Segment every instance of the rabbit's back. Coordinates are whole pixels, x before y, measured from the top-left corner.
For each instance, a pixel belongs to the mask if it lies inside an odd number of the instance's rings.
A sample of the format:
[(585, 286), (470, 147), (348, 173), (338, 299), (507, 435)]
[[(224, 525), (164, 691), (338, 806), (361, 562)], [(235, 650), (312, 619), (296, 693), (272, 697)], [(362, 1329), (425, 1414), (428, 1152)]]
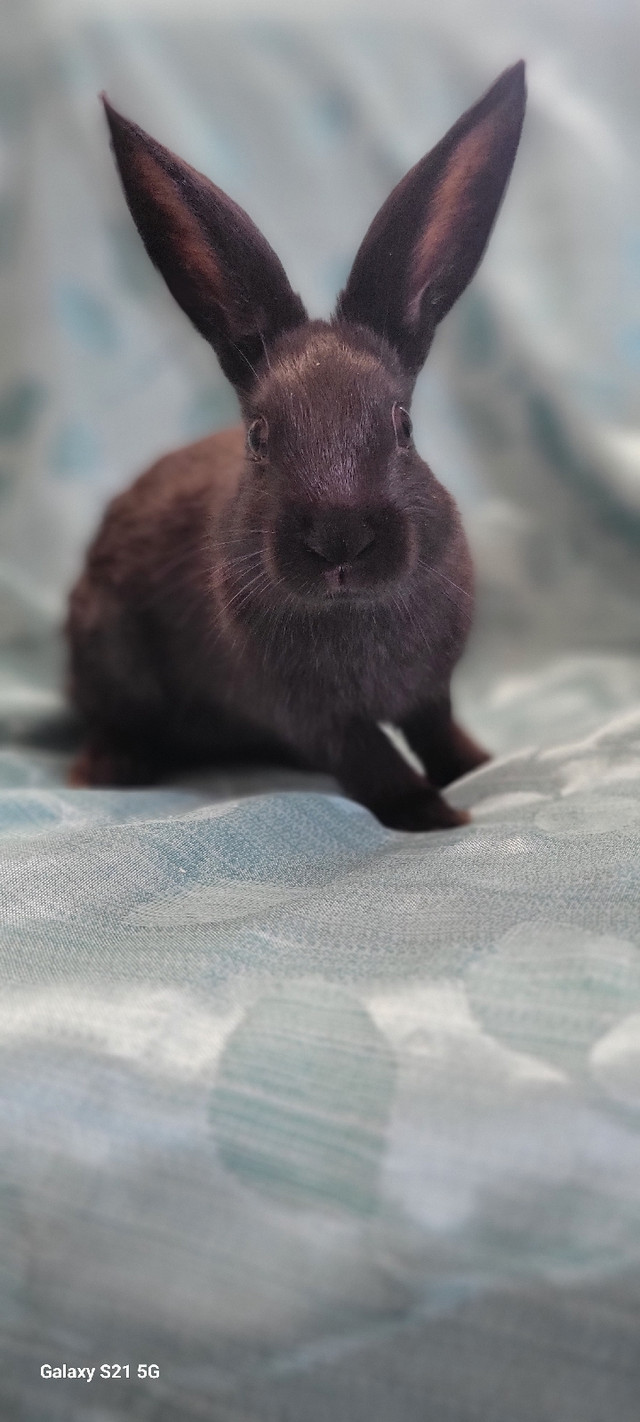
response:
[(243, 465), (244, 439), (241, 427), (217, 433), (160, 459), (109, 505), (86, 559), (84, 569), (71, 594), (66, 630), (70, 653), (70, 696), (80, 716), (108, 740), (139, 749), (152, 760), (197, 760), (213, 751), (247, 753), (264, 747), (262, 735), (235, 715), (227, 724), (224, 704), (230, 681), (225, 649), (216, 638), (212, 611), (220, 519), (236, 492)]
[(169, 556), (177, 547), (186, 552), (185, 539), (202, 539), (207, 527), (215, 523), (225, 505), (236, 492), (242, 469), (244, 444), (242, 427), (238, 426), (209, 436), (160, 458), (108, 505), (97, 534), (87, 553), (85, 573), (95, 579), (109, 577), (115, 584), (132, 586), (153, 576), (156, 563), (167, 572)]

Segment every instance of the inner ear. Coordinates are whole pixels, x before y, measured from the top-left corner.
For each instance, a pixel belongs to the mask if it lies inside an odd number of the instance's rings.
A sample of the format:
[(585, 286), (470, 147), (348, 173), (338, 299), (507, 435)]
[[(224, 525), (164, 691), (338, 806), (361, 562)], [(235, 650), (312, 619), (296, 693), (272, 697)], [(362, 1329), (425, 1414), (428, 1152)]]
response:
[(426, 288), (430, 288), (432, 308), (439, 309), (444, 292), (451, 279), (451, 267), (454, 254), (457, 264), (463, 258), (458, 234), (464, 234), (469, 225), (473, 226), (474, 213), (482, 208), (486, 180), (483, 180), (490, 157), (495, 128), (494, 115), (489, 115), (466, 135), (454, 149), (434, 193), (430, 206), (430, 216), (423, 231), (418, 235), (410, 265), (407, 296), (407, 318), (410, 324), (416, 324), (420, 317), (421, 304)]
[[(205, 324), (207, 306), (213, 302), (224, 312), (230, 297), (229, 283), (196, 215), (205, 182), (204, 177), (184, 163), (182, 193), (178, 183), (149, 147), (135, 144), (130, 151), (128, 169), (128, 192), (130, 208), (140, 227), (144, 227), (147, 250), (156, 265), (166, 269), (171, 264), (170, 281), (174, 294), (183, 306), (192, 306), (194, 297), (198, 300), (189, 313), (194, 321)], [(149, 227), (145, 220), (145, 206), (153, 212), (153, 223)], [(171, 245), (180, 251), (180, 263), (172, 262)], [(189, 182), (190, 203), (183, 201), (187, 173)], [(210, 210), (215, 189), (208, 193)]]

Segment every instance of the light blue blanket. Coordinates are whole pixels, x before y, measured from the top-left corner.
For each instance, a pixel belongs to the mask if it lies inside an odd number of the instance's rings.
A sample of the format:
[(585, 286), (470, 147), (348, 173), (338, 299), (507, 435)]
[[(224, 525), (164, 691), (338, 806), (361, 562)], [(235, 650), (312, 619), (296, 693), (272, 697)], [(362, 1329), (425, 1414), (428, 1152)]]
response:
[[(172, 14), (23, 1), (4, 5), (0, 90), (0, 1028), (0, 1414), (26, 1422), (186, 1422), (638, 1422), (640, 1390), (640, 500), (638, 415), (639, 310), (637, 23), (630, 6), (587, 0), (580, 14), (549, 0), (481, 6), (451, 0), (436, 21), (413, 13), (327, 20), (226, 18), (205, 7)], [(369, 219), (391, 186), (500, 71), (522, 53), (530, 62), (530, 111), (512, 182), (483, 269), (440, 333), (414, 402), (417, 446), (460, 501), (479, 572), (478, 622), (456, 686), (460, 717), (497, 757), (449, 793), (474, 813), (470, 828), (425, 836), (391, 833), (319, 777), (258, 771), (199, 776), (154, 790), (83, 792), (64, 787), (70, 755), (58, 630), (67, 590), (106, 499), (156, 454), (236, 417), (234, 400), (205, 345), (188, 327), (143, 254), (118, 188), (95, 93), (105, 87), (116, 105), (232, 193), (265, 231), (314, 314), (327, 313)], [(97, 1368), (91, 1380), (40, 1375), (41, 1367)], [(99, 1377), (112, 1364), (129, 1365), (129, 1376)]]

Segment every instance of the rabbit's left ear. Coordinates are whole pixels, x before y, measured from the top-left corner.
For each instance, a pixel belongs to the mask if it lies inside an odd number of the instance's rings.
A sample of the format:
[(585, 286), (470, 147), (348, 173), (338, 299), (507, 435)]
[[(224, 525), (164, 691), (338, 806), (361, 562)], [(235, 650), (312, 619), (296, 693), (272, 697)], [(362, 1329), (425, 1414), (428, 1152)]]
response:
[(336, 314), (339, 319), (368, 326), (395, 346), (407, 371), (416, 376), (426, 356), (436, 327), (465, 288), (482, 258), (515, 158), (523, 122), (526, 95), (523, 61), (504, 72), (482, 99), (464, 114), (439, 143), (399, 183), (376, 216), (357, 253), (345, 290), (340, 295)]

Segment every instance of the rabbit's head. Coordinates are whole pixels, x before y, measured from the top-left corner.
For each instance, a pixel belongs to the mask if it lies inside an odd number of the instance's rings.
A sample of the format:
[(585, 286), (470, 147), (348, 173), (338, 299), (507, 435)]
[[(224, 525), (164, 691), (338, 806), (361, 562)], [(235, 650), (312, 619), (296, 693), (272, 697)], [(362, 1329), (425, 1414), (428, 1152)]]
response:
[(438, 324), (466, 286), (480, 262), (511, 171), (521, 131), (525, 103), (524, 64), (508, 70), (396, 187), (367, 230), (331, 322), (310, 321), (273, 250), (245, 213), (227, 195), (105, 103), (116, 159), (128, 204), (148, 252), (181, 307), (216, 351), (223, 370), (237, 390), (246, 427), (246, 465), (236, 501), (236, 531), (248, 550), (259, 550), (263, 572), (262, 593), (284, 589), (287, 597), (328, 605), (351, 599), (380, 599), (410, 577), (413, 569), (437, 562), (457, 514), (452, 500), (414, 449), (409, 411), (413, 387)]

